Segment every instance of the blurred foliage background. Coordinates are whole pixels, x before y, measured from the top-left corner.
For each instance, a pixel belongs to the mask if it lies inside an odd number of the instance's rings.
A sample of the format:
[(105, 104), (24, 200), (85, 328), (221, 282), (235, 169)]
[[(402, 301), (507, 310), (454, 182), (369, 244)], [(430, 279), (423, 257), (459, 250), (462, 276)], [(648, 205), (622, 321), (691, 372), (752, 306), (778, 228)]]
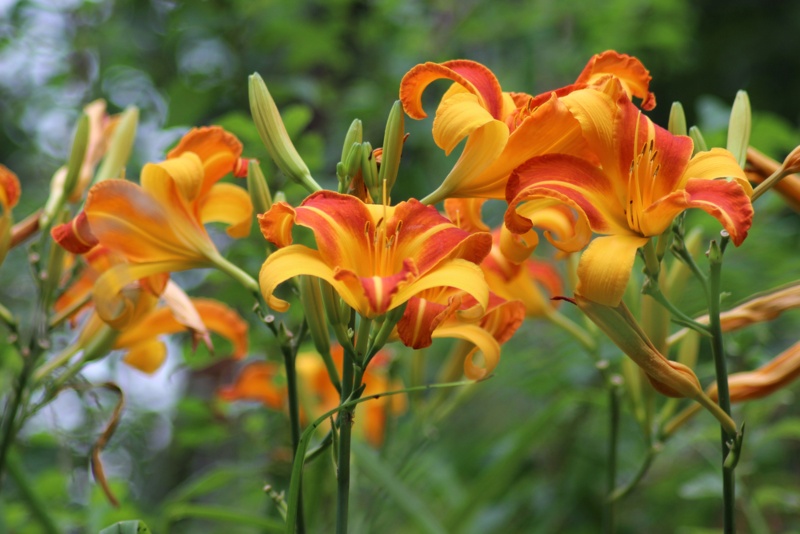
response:
[[(45, 200), (51, 175), (65, 161), (79, 109), (94, 98), (106, 98), (112, 112), (136, 104), (142, 112), (130, 177), (147, 161), (160, 161), (168, 148), (193, 125), (221, 124), (241, 137), (247, 154), (271, 166), (248, 114), (246, 75), (258, 71), (266, 81), (304, 158), (319, 181), (331, 188), (344, 134), (353, 118), (363, 119), (366, 139), (380, 145), (385, 120), (403, 74), (416, 63), (461, 58), (478, 60), (494, 70), (504, 89), (536, 93), (572, 82), (592, 54), (611, 48), (639, 57), (651, 72), (659, 105), (651, 116), (664, 125), (672, 101), (683, 101), (690, 124), (699, 124), (710, 144), (723, 144), (728, 111), (738, 88), (748, 90), (754, 111), (753, 145), (779, 159), (800, 142), (800, 66), (795, 41), (800, 4), (788, 1), (720, 0), (514, 0), (500, 3), (483, 0), (239, 0), (169, 1), (0, 0), (0, 160), (20, 176), (24, 193), (16, 217), (30, 213)], [(352, 532), (551, 532), (597, 533), (606, 471), (607, 402), (596, 371), (575, 342), (544, 324), (531, 323), (508, 344), (494, 378), (471, 388), (458, 408), (437, 421), (413, 411), (396, 423), (382, 451), (356, 450)], [(124, 421), (104, 453), (104, 464), (123, 507), (114, 510), (91, 480), (86, 455), (114, 404), (100, 394), (63, 393), (59, 405), (27, 427), (18, 451), (34, 485), (65, 532), (94, 532), (116, 520), (142, 518), (157, 532), (264, 532), (258, 518), (278, 516), (262, 486), (284, 489), (291, 463), (286, 418), (256, 406), (228, 406), (214, 400), (215, 389), (234, 375), (234, 365), (224, 360), (224, 344), (213, 354), (191, 352), (176, 341), (170, 366), (151, 379), (110, 360), (88, 378), (114, 378), (130, 396)], [(719, 525), (718, 429), (709, 417), (702, 415), (667, 444), (639, 488), (619, 505), (619, 532), (713, 532)], [(793, 388), (737, 410), (749, 424), (744, 458), (738, 469), (742, 531), (800, 532), (800, 415)], [(798, 216), (769, 194), (758, 208), (755, 226), (743, 249), (730, 252), (726, 269), (729, 303), (793, 280), (800, 269)], [(452, 164), (430, 140), (430, 121), (406, 122), (410, 132), (401, 173), (403, 195), (419, 196), (432, 190)], [(798, 315), (791, 314), (729, 338), (732, 370), (755, 367), (797, 340)], [(331, 461), (322, 458), (308, 471), (309, 517), (312, 532), (328, 532), (333, 491)], [(31, 292), (24, 251), (15, 250), (1, 269), (0, 300), (23, 314)], [(190, 273), (175, 277), (192, 293), (222, 297), (249, 318), (250, 298), (216, 274)], [(6, 482), (0, 502), (0, 532), (38, 533), (19, 497), (20, 489)], [(643, 441), (630, 413), (623, 410), (620, 479), (631, 477), (643, 457)], [(265, 256), (257, 237), (229, 248), (228, 256), (254, 274)], [(273, 358), (271, 337), (254, 325), (251, 354)], [(429, 379), (434, 380), (447, 345), (427, 353)], [(302, 194), (272, 171), (273, 190), (284, 189), (292, 202)], [(709, 357), (702, 357), (698, 373), (705, 384), (713, 373)], [(686, 310), (697, 313), (701, 303), (687, 291)], [(428, 111), (447, 84), (435, 84)]]

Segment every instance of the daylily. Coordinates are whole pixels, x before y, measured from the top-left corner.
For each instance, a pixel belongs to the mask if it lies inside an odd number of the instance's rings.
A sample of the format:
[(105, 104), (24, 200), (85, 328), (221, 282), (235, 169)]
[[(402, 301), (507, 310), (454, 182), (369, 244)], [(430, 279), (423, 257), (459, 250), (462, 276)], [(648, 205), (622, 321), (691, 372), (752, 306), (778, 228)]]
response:
[(0, 165), (0, 265), (3, 261), (10, 246), (11, 238), (11, 231), (13, 222), (11, 210), (18, 202), (20, 195), (20, 184), (17, 176), (4, 165)]
[(124, 350), (123, 362), (151, 375), (164, 363), (167, 349), (158, 336), (186, 331), (192, 333), (193, 345), (202, 340), (211, 350), (210, 332), (216, 332), (230, 341), (233, 346), (232, 358), (240, 359), (246, 355), (248, 347), (248, 325), (236, 312), (219, 302), (209, 299), (191, 299), (173, 282), (169, 281), (159, 295), (143, 286), (126, 287), (127, 297), (133, 308), (130, 314), (130, 320), (119, 328), (113, 328), (89, 305), (83, 307), (71, 306), (85, 301), (84, 295), (91, 289), (90, 281), (99, 277), (98, 270), (118, 265), (119, 257), (101, 247), (96, 247), (88, 256), (89, 263), (84, 270), (87, 274), (82, 274), (57, 302), (57, 309), (72, 309), (73, 324), (81, 324), (77, 341), (37, 370), (37, 378), (41, 378), (54, 369), (63, 365), (81, 350), (83, 361), (91, 361), (104, 356), (112, 350)]
[(433, 126), (434, 141), (448, 154), (467, 137), (466, 144), (457, 163), (438, 189), (422, 200), (427, 204), (433, 204), (449, 197), (468, 197), (503, 198), (508, 177), (515, 167), (534, 156), (554, 152), (591, 157), (578, 122), (559, 98), (574, 91), (602, 89), (612, 78), (622, 81), (623, 87), (633, 95), (643, 98), (647, 110), (656, 103), (648, 89), (650, 74), (636, 58), (610, 51), (592, 57), (575, 84), (534, 97), (521, 93), (504, 93), (494, 74), (482, 64), (466, 60), (455, 60), (439, 64), (430, 62), (415, 66), (403, 78), (400, 88), (400, 98), (407, 114), (416, 120), (427, 117), (420, 100), (426, 87), (436, 79), (448, 79), (455, 82), (441, 99)]
[(227, 231), (234, 238), (248, 235), (253, 206), (246, 191), (231, 184), (217, 182), (240, 165), (241, 145), (235, 137), (217, 126), (191, 130), (169, 154), (166, 161), (156, 164), (146, 164), (142, 171), (141, 185), (122, 180), (107, 180), (97, 184), (90, 189), (84, 210), (71, 222), (53, 229), (54, 238), (70, 252), (85, 253), (98, 243), (124, 257), (128, 262), (116, 266), (103, 274), (95, 285), (94, 296), (98, 313), (106, 321), (124, 321), (127, 315), (125, 299), (121, 292), (126, 285), (136, 280), (155, 275), (201, 267), (216, 267), (235, 274), (236, 269), (220, 255), (204, 227), (208, 222), (221, 222), (229, 225)]
[[(549, 154), (533, 158), (515, 170), (509, 181), (507, 193), (509, 208), (505, 216), (505, 224), (514, 233), (527, 233), (533, 225), (531, 217), (537, 210), (556, 204), (566, 204), (578, 214), (578, 224), (604, 235), (593, 240), (579, 262), (577, 292), (590, 300), (610, 306), (618, 306), (630, 276), (637, 249), (669, 229), (674, 218), (688, 208), (700, 208), (719, 220), (737, 246), (744, 240), (752, 221), (753, 212), (749, 197), (752, 188), (731, 153), (717, 148), (692, 156), (693, 144), (690, 137), (674, 135), (654, 124), (633, 105), (620, 86), (616, 91), (586, 93), (578, 99), (572, 94), (562, 98), (585, 127), (583, 134), (600, 160), (600, 167), (587, 160), (564, 154)], [(574, 245), (586, 245), (590, 236), (577, 231), (586, 238), (583, 243), (553, 243), (565, 250), (575, 251)]]
[[(284, 202), (275, 203), (268, 213), (259, 216), (261, 231), (266, 239), (280, 248), (263, 263), (259, 278), (262, 293), (269, 306), (278, 311), (286, 311), (289, 303), (276, 297), (274, 291), (280, 283), (299, 275), (308, 275), (326, 280), (348, 305), (364, 317), (375, 318), (402, 304), (425, 289), (447, 286), (462, 290), (471, 295), (485, 308), (488, 301), (488, 289), (477, 264), (489, 253), (492, 238), (486, 233), (470, 234), (458, 228), (432, 208), (413, 200), (393, 206), (365, 204), (357, 198), (328, 191), (320, 191), (307, 197), (297, 209)], [(292, 230), (295, 224), (310, 228), (314, 233), (317, 249), (292, 243)]]
[[(518, 300), (507, 300), (495, 294), (490, 294), (488, 306), (485, 311), (470, 295), (450, 287), (427, 289), (409, 300), (405, 311), (396, 328), (399, 339), (407, 346), (418, 349), (430, 346), (434, 338), (456, 338), (467, 342), (474, 347), (464, 358), (464, 374), (469, 379), (478, 380), (489, 376), (499, 362), (501, 345), (511, 338), (525, 318), (525, 306)], [(479, 354), (483, 363), (478, 363), (475, 358)]]
[[(491, 252), (480, 265), (491, 291), (504, 299), (521, 301), (525, 307), (525, 316), (531, 318), (548, 316), (554, 311), (554, 304), (550, 297), (561, 294), (561, 276), (551, 264), (530, 258), (530, 254), (539, 241), (535, 231), (523, 236), (512, 234), (503, 226), (492, 231), (493, 243)], [(490, 231), (489, 227), (481, 220), (480, 211), (486, 199), (446, 199), (444, 206), (450, 219), (457, 222), (458, 226), (468, 231)], [(535, 214), (537, 228), (546, 229), (548, 237), (554, 234), (557, 239), (564, 241), (572, 237), (574, 218), (567, 208), (560, 206), (554, 206), (540, 211)]]

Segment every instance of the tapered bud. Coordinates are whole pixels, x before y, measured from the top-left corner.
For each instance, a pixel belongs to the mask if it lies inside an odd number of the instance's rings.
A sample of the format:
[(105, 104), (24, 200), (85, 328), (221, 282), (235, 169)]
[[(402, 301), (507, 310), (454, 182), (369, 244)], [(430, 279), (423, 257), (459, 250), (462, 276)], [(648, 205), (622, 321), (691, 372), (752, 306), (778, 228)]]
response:
[(387, 121), (384, 138), (380, 170), (378, 179), (381, 184), (385, 181), (386, 185), (387, 196), (389, 195), (396, 180), (399, 168), (404, 140), (404, 113), (401, 101), (397, 100), (394, 104), (391, 110)]
[(260, 136), (272, 159), (285, 175), (311, 192), (318, 191), (322, 189), (312, 177), (308, 168), (296, 150), (287, 132), (278, 110), (263, 80), (259, 74), (255, 73), (249, 77), (249, 96), (252, 115)]
[(328, 327), (325, 315), (325, 309), (318, 280), (310, 276), (299, 276), (300, 299), (304, 312), (309, 331), (314, 344), (317, 350), (321, 354), (329, 354), (330, 350), (330, 339)]
[(680, 102), (674, 102), (672, 105), (668, 121), (668, 131), (674, 135), (687, 135), (687, 124), (683, 107)]
[(367, 142), (362, 143), (361, 158), (361, 170), (364, 183), (368, 191), (374, 202), (380, 202), (382, 195), (382, 185), (379, 181), (379, 174), (376, 161), (375, 160), (371, 144)]
[(256, 213), (265, 213), (272, 207), (272, 200), (268, 185), (265, 177), (258, 161), (251, 159), (247, 166), (247, 188)]
[(749, 98), (745, 91), (740, 90), (737, 93), (731, 112), (729, 123), (727, 143), (727, 148), (734, 156), (741, 167), (744, 167), (748, 147), (750, 138), (752, 119)]
[(58, 170), (54, 175), (51, 181), (50, 194), (40, 217), (40, 225), (46, 229), (53, 223), (54, 217), (58, 214), (66, 201), (70, 196), (78, 183), (88, 143), (89, 131), (89, 118), (84, 112), (79, 119), (76, 129), (70, 154), (66, 167)]
[(697, 126), (692, 126), (689, 130), (689, 135), (692, 139), (694, 144), (694, 149), (693, 153), (695, 154), (699, 152), (706, 151), (708, 150), (708, 146), (700, 130)]
[(94, 178), (94, 184), (107, 179), (124, 177), (124, 170), (132, 152), (138, 124), (139, 114), (138, 108), (134, 106), (128, 106), (120, 116), (110, 140), (103, 160)]
[(363, 139), (363, 128), (362, 123), (359, 119), (355, 119), (351, 124), (348, 130), (344, 140), (340, 162), (344, 163), (347, 162), (348, 155), (350, 154), (354, 144), (360, 144)]

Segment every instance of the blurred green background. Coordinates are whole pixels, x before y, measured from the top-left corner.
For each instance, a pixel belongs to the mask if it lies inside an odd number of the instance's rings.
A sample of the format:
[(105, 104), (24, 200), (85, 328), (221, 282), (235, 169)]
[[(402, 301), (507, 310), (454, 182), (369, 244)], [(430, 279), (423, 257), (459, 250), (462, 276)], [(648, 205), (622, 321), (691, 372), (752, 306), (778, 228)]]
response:
[[(145, 161), (158, 161), (190, 126), (221, 123), (243, 139), (246, 155), (259, 157), (278, 191), (285, 179), (272, 170), (248, 114), (247, 75), (259, 71), (268, 85), (304, 158), (319, 181), (332, 188), (343, 136), (353, 117), (364, 120), (365, 138), (380, 146), (385, 119), (404, 73), (417, 63), (462, 58), (480, 60), (495, 72), (505, 90), (536, 93), (571, 83), (591, 55), (609, 48), (637, 56), (650, 69), (659, 106), (650, 115), (664, 125), (672, 102), (682, 101), (690, 124), (700, 124), (710, 144), (723, 144), (728, 111), (737, 90), (747, 89), (754, 111), (753, 144), (779, 159), (800, 142), (800, 64), (796, 43), (800, 4), (791, 1), (581, 0), (453, 1), (386, 0), (92, 1), (70, 0), (32, 1), (0, 0), (0, 161), (20, 175), (24, 195), (14, 214), (19, 219), (43, 203), (51, 175), (65, 161), (79, 109), (94, 98), (106, 98), (112, 113), (134, 104), (142, 111), (137, 143), (127, 174), (134, 178)], [(398, 421), (382, 451), (358, 450), (352, 502), (353, 532), (502, 532), (599, 532), (605, 483), (607, 400), (597, 372), (575, 342), (545, 324), (530, 323), (508, 344), (495, 377), (472, 388), (461, 404), (444, 419), (411, 412)], [(179, 362), (152, 385), (132, 370), (103, 370), (137, 393), (103, 459), (123, 507), (114, 511), (90, 479), (87, 455), (114, 403), (101, 395), (63, 394), (62, 406), (26, 429), (19, 452), (26, 472), (65, 532), (94, 532), (116, 520), (142, 518), (157, 532), (265, 532), (257, 518), (278, 515), (262, 488), (267, 483), (284, 490), (290, 466), (289, 434), (285, 417), (254, 406), (224, 407), (214, 400), (214, 389), (234, 374), (222, 343), (215, 356), (175, 347)], [(720, 525), (718, 430), (709, 416), (700, 415), (664, 448), (640, 486), (618, 506), (618, 532), (713, 533)], [(800, 414), (793, 387), (738, 411), (748, 423), (745, 456), (738, 468), (742, 532), (800, 532)], [(728, 303), (795, 279), (800, 269), (798, 216), (768, 194), (759, 205), (754, 229), (742, 249), (730, 252), (726, 268)], [(409, 133), (401, 174), (403, 197), (430, 193), (452, 164), (430, 140), (430, 120), (406, 123)], [(797, 340), (799, 316), (791, 314), (730, 337), (732, 369), (752, 369)], [(311, 532), (329, 532), (334, 490), (330, 458), (321, 458), (307, 472)], [(15, 250), (0, 272), (0, 300), (23, 315), (30, 292), (23, 250)], [(246, 292), (231, 289), (221, 275), (189, 273), (176, 278), (194, 293), (224, 298), (247, 316), (252, 304)], [(0, 500), (0, 532), (39, 533), (15, 486), (6, 482)], [(644, 455), (642, 436), (626, 405), (621, 418), (620, 481), (631, 477)], [(265, 256), (258, 235), (230, 248), (227, 255), (254, 274)], [(251, 353), (275, 358), (270, 337), (254, 324)], [(444, 343), (427, 352), (427, 370), (432, 381), (448, 347)], [(203, 520), (203, 510), (221, 510), (253, 520)], [(697, 373), (706, 384), (713, 371), (705, 350)], [(447, 84), (436, 84), (425, 98), (430, 112)], [(689, 292), (684, 304), (690, 313), (700, 312), (700, 301)], [(285, 187), (291, 201), (300, 200), (300, 190)], [(609, 349), (607, 356), (615, 365), (620, 357)], [(707, 223), (709, 237), (718, 226)]]

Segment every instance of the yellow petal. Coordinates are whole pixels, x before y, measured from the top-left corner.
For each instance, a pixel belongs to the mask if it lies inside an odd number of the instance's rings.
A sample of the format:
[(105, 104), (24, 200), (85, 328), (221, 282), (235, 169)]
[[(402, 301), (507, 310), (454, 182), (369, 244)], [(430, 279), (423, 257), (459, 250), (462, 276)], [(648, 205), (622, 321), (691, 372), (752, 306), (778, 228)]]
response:
[(575, 291), (587, 299), (600, 304), (614, 307), (619, 305), (630, 277), (637, 249), (645, 245), (649, 238), (632, 235), (614, 235), (595, 238), (583, 253), (578, 266), (578, 284)]
[(159, 341), (158, 339), (152, 338), (136, 344), (130, 347), (127, 353), (123, 358), (123, 362), (147, 374), (152, 374), (160, 368), (166, 359), (166, 348), (163, 342)]
[[(476, 349), (470, 352), (466, 357), (464, 363), (465, 376), (470, 379), (477, 380), (487, 377), (494, 369), (499, 361), (501, 348), (496, 339), (488, 332), (478, 325), (468, 324), (451, 325), (445, 324), (433, 330), (432, 338), (453, 338), (465, 340), (475, 345)], [(483, 365), (476, 364), (474, 358), (477, 354), (479, 350), (483, 359)]]
[(200, 217), (203, 223), (220, 222), (229, 225), (227, 232), (231, 237), (238, 238), (246, 237), (249, 233), (252, 223), (253, 207), (249, 194), (244, 189), (231, 184), (224, 183), (214, 185), (209, 192), (203, 199), (200, 208)]

